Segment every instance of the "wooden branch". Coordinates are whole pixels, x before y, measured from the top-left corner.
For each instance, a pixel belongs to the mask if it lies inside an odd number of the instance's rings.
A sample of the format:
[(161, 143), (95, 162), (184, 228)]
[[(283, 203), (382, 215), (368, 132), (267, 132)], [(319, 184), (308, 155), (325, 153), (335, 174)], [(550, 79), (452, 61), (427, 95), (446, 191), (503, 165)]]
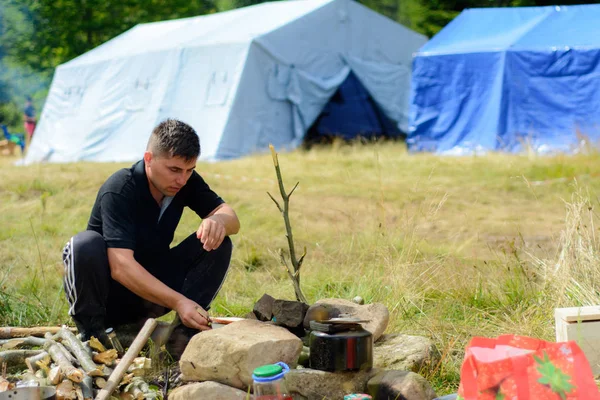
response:
[(27, 366), (30, 372), (35, 373), (39, 369), (40, 369), (42, 365), (48, 366), (51, 360), (49, 355), (46, 351), (42, 351), (41, 353), (35, 356), (31, 357), (25, 359), (25, 363)]
[(110, 365), (112, 365), (117, 358), (118, 357), (117, 350), (113, 349), (111, 349), (103, 352), (99, 353), (93, 355), (93, 361), (99, 364)]
[(0, 392), (3, 392), (14, 388), (15, 386), (15, 384), (9, 381), (4, 377), (0, 377)]
[[(294, 272), (291, 274), (288, 267), (288, 272), (292, 280), (296, 297), (297, 300), (307, 304), (308, 303), (301, 289), (299, 271), (301, 265), (296, 257), (296, 253), (293, 239), (293, 235), (291, 225), (289, 218), (289, 201), (290, 197), (297, 187), (299, 183), (298, 181), (291, 192), (287, 195), (284, 185), (277, 154), (272, 144), (269, 146), (272, 156), (278, 182), (280, 194), (283, 200), (283, 209), (277, 204), (283, 216), (286, 230), (286, 236), (288, 243), (290, 259)], [(273, 197), (269, 194), (271, 198)]]
[(149, 384), (139, 377), (135, 377), (137, 378), (133, 378), (132, 382), (125, 387), (124, 391), (133, 394), (134, 398), (138, 400), (155, 398), (157, 393), (149, 388)]
[(28, 346), (43, 347), (45, 340), (44, 338), (35, 337), (31, 336), (27, 336), (29, 337), (6, 339), (0, 339), (0, 345), (3, 350), (8, 350), (19, 347), (24, 346)]
[(304, 258), (306, 255), (306, 247), (304, 247), (303, 253), (298, 261), (298, 271), (295, 272), (298, 273), (300, 268), (302, 265)]
[[(41, 327), (0, 327), (0, 339), (6, 339), (24, 337), (30, 336), (43, 337), (48, 332), (55, 334), (62, 328), (58, 327), (45, 327)], [(69, 328), (71, 331), (76, 332), (76, 328)]]
[(152, 363), (150, 358), (142, 357), (136, 357), (131, 364), (127, 370), (127, 373), (131, 373), (135, 376), (141, 376), (146, 374), (151, 368)]
[(94, 384), (100, 389), (101, 389), (105, 388), (106, 384), (106, 379), (105, 379), (102, 377), (96, 377), (94, 380)]
[(83, 392), (81, 386), (79, 385), (75, 385), (76, 396), (77, 400), (84, 400)]
[(51, 368), (48, 374), (48, 381), (51, 385), (55, 386), (59, 384), (62, 380), (63, 376), (62, 372), (59, 366), (54, 366), (56, 367)]
[(67, 359), (65, 355), (61, 349), (54, 340), (48, 338), (44, 348), (49, 353), (52, 358), (58, 365), (62, 371), (68, 379), (78, 383), (82, 381), (84, 377), (84, 373), (80, 370), (74, 367), (71, 362)]
[(84, 380), (81, 384), (80, 383), (83, 394), (83, 396), (84, 400), (93, 400), (94, 396), (93, 378), (88, 376), (85, 377)]
[(276, 205), (279, 210), (279, 211), (283, 213), (283, 210), (280, 205), (274, 197), (268, 192), (267, 193), (272, 200)]
[(71, 349), (69, 344), (66, 345), (60, 342), (56, 342), (56, 344), (60, 347), (63, 352), (65, 356), (69, 361), (70, 362), (74, 364), (78, 362), (77, 358), (73, 355), (75, 349)]
[(47, 379), (34, 375), (36, 374), (31, 374), (30, 372), (26, 372), (21, 376), (21, 380), (24, 381), (29, 381), (36, 382), (40, 386), (47, 386), (48, 384)]
[(298, 181), (288, 195), (287, 194), (288, 199), (289, 199), (295, 190), (298, 186), (299, 185), (299, 181)]
[(71, 380), (65, 379), (57, 386), (56, 391), (56, 396), (57, 400), (73, 400), (77, 399), (77, 395), (75, 387)]
[(0, 364), (5, 363), (8, 365), (12, 365), (25, 364), (25, 360), (30, 357), (36, 356), (44, 352), (41, 350), (8, 350), (0, 352)]
[(139, 353), (148, 340), (151, 334), (157, 325), (157, 321), (151, 317), (146, 322), (117, 366), (107, 381), (106, 387), (101, 390), (96, 397), (96, 400), (107, 400), (120, 382), (123, 375), (129, 367), (129, 366)]
[(94, 363), (94, 362), (87, 351), (82, 342), (77, 339), (74, 334), (67, 329), (61, 329), (59, 332), (59, 336), (67, 343), (73, 352), (80, 365), (89, 376), (102, 376), (102, 371), (100, 367)]
[(105, 351), (107, 350), (105, 346), (95, 337), (92, 336), (89, 341), (89, 345), (91, 349), (96, 351), (100, 353)]
[(107, 378), (114, 372), (114, 369), (110, 368), (112, 367), (105, 366), (103, 369), (103, 373), (102, 377)]

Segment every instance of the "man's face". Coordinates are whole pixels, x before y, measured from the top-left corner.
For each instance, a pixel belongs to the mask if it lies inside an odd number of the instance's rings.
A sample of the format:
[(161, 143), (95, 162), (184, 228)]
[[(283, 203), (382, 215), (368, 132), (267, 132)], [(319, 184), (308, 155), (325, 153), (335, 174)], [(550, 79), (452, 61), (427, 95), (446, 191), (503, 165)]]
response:
[(165, 196), (174, 196), (187, 182), (195, 168), (197, 159), (195, 158), (188, 161), (180, 157), (156, 156), (148, 150), (144, 155), (144, 160), (146, 164), (146, 170), (149, 182), (154, 188)]

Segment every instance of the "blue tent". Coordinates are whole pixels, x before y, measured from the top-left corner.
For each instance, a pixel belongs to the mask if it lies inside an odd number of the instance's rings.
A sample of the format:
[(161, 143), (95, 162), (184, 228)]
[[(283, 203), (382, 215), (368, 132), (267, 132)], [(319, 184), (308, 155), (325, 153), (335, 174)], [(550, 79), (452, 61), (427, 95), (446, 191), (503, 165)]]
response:
[(541, 152), (574, 151), (581, 145), (598, 145), (600, 137), (600, 5), (469, 9), (464, 11), (418, 51), (413, 61), (410, 126), (407, 140), (411, 151), (434, 151), (440, 153), (459, 154), (493, 150), (514, 152), (529, 148)]

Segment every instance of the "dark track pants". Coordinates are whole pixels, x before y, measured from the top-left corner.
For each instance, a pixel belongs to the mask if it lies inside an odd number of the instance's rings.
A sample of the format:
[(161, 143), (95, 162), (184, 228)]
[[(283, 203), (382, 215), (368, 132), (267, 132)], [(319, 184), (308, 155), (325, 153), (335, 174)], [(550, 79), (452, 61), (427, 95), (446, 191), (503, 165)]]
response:
[[(129, 323), (138, 323), (150, 317), (156, 317), (171, 311), (141, 298), (111, 278), (110, 269), (108, 261), (106, 243), (101, 235), (93, 231), (85, 231), (73, 236), (63, 249), (64, 277), (64, 288), (70, 308), (68, 313), (75, 318), (79, 315), (89, 317), (97, 317), (105, 320), (106, 326), (116, 326)], [(232, 250), (231, 240), (227, 236), (218, 249), (209, 252), (205, 251), (194, 233), (164, 255), (142, 265), (153, 275), (168, 286), (200, 304), (204, 309), (208, 309), (223, 284), (229, 266)]]

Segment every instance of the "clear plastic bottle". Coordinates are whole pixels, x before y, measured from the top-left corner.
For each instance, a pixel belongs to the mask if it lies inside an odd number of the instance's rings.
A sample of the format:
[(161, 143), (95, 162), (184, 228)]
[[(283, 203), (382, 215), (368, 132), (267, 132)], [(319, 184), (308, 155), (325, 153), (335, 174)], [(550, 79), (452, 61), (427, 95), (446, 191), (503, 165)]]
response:
[(279, 363), (266, 365), (256, 368), (253, 372), (253, 391), (255, 400), (292, 400), (291, 396), (287, 391), (284, 381), (284, 376), (289, 370), (288, 365), (282, 362), (277, 362)]
[(116, 334), (116, 333), (112, 327), (108, 327), (105, 331), (111, 344), (115, 350), (116, 350), (119, 357), (123, 357), (124, 353), (124, 349), (119, 340)]

